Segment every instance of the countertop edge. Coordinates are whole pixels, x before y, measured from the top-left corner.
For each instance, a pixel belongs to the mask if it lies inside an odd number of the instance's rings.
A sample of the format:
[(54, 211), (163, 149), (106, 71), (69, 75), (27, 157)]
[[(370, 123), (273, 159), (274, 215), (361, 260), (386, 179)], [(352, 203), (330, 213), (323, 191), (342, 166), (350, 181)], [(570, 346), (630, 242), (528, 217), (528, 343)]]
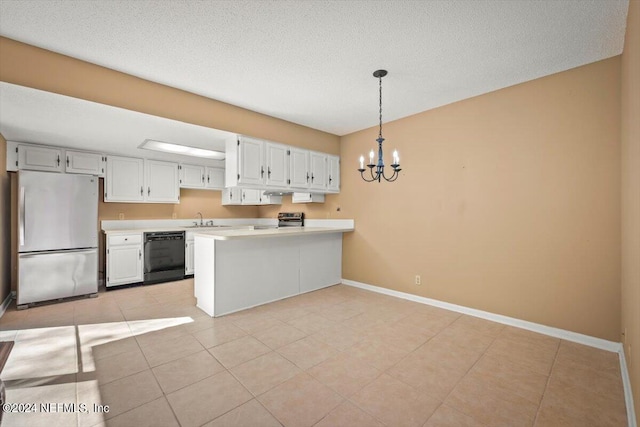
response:
[(263, 229), (255, 230), (228, 230), (221, 232), (200, 233), (196, 232), (194, 237), (202, 237), (215, 240), (236, 240), (241, 239), (264, 238), (291, 237), (297, 237), (317, 234), (338, 233), (352, 232), (355, 228), (345, 227), (298, 227), (294, 228)]

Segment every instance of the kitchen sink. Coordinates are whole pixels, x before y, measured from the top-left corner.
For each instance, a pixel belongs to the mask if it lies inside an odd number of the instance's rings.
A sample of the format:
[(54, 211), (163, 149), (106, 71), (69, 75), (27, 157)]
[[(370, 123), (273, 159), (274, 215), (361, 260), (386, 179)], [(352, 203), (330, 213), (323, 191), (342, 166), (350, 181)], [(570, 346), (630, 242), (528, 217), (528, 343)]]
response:
[(230, 227), (232, 226), (222, 225), (193, 225), (191, 226), (187, 226), (186, 228), (200, 229), (201, 228), (221, 228)]

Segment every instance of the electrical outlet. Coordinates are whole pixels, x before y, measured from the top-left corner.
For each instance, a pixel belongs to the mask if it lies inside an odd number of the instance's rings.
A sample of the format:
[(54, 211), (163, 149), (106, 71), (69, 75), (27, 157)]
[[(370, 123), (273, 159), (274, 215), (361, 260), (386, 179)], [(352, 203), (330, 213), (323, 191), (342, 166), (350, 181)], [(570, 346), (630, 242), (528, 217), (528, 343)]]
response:
[(421, 285), (421, 277), (420, 275), (416, 275), (415, 278), (415, 284), (417, 285)]
[(118, 219), (121, 220), (125, 219), (124, 218), (124, 213), (119, 213), (118, 215)]

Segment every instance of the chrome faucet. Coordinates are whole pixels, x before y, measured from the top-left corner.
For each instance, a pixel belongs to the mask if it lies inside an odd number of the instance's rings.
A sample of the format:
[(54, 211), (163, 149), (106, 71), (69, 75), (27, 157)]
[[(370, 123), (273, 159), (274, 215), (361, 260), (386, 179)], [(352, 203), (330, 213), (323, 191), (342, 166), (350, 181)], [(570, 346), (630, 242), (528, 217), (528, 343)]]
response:
[(198, 225), (203, 226), (203, 217), (201, 212), (197, 212), (197, 214), (195, 214), (200, 216), (200, 224)]

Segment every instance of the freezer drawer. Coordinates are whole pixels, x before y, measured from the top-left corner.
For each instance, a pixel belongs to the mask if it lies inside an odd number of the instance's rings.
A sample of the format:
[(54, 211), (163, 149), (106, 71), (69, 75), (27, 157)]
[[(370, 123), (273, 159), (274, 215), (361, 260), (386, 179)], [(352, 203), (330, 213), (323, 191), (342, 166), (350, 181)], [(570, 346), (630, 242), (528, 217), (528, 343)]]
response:
[(97, 293), (98, 289), (98, 256), (96, 247), (91, 249), (60, 251), (55, 252), (18, 254), (18, 268), (19, 272), (17, 294), (17, 305), (21, 305), (61, 298)]

